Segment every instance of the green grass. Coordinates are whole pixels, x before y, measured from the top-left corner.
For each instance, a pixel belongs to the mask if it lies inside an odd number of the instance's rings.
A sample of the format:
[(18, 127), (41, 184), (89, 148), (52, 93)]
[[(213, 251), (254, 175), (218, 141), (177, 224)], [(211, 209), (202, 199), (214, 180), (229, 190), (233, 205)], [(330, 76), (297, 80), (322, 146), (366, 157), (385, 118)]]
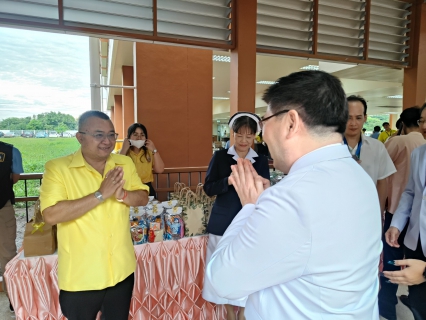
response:
[[(76, 151), (80, 146), (76, 138), (26, 138), (18, 137), (16, 138), (0, 138), (0, 141), (2, 141), (13, 145), (21, 151), (24, 170), (25, 173), (44, 173), (44, 164), (49, 160), (70, 154)], [(39, 191), (40, 183), (37, 179), (31, 181), (27, 181), (28, 196), (39, 196)], [(25, 196), (25, 185), (24, 181), (20, 181), (14, 185), (15, 196), (20, 197)], [(26, 203), (17, 203), (16, 207), (24, 207)]]

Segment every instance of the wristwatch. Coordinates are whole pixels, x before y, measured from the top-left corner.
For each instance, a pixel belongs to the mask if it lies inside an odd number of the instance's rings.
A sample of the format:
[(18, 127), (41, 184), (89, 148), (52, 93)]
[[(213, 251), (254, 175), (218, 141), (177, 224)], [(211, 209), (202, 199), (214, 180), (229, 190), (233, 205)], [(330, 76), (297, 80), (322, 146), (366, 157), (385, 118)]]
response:
[(94, 195), (98, 200), (102, 202), (103, 200), (104, 202), (104, 199), (101, 192), (100, 191), (96, 191)]
[(158, 152), (157, 149), (155, 149), (151, 152), (154, 154)]

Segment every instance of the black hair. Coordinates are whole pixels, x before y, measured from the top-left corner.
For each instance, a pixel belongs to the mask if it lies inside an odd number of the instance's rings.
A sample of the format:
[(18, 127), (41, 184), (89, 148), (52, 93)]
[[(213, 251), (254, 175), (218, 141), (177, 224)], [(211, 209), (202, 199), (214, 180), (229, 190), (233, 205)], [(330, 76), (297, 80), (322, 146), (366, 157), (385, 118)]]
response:
[(384, 122), (382, 125), (382, 126), (389, 125), (390, 125), (389, 122)]
[(247, 116), (242, 116), (234, 120), (232, 127), (232, 131), (233, 129), (234, 133), (238, 133), (241, 128), (245, 127), (249, 130), (251, 134), (256, 134), (257, 128), (257, 123), (251, 118)]
[(402, 121), (400, 117), (396, 122), (396, 127), (397, 129), (401, 129), (402, 127)]
[[(127, 138), (130, 139), (131, 135), (135, 132), (137, 128), (140, 128), (143, 132), (145, 135), (145, 139), (148, 139), (148, 135), (146, 127), (143, 124), (139, 123), (135, 123), (131, 125), (130, 125), (127, 131)], [(142, 146), (143, 151), (144, 151), (140, 158), (141, 162), (144, 155), (147, 161), (147, 162), (151, 162), (151, 158), (149, 155), (149, 153), (147, 148), (144, 144), (144, 146)]]
[(417, 122), (420, 118), (420, 110), (416, 105), (415, 107), (411, 107), (406, 109), (401, 113), (400, 118), (401, 122), (408, 128), (414, 128), (419, 127), (418, 122)]
[(365, 132), (366, 130), (366, 128), (363, 128), (362, 131)]
[(94, 110), (84, 112), (79, 118), (78, 123), (78, 130), (81, 131), (87, 120), (92, 117), (101, 118), (99, 119), (107, 120), (111, 121), (108, 115), (100, 111)]
[(421, 116), (421, 115), (424, 109), (425, 111), (426, 107), (426, 103), (424, 103), (422, 107), (420, 109), (420, 118)]
[(263, 100), (268, 104), (273, 114), (286, 109), (292, 109), (296, 110), (307, 127), (313, 129), (316, 127), (328, 128), (328, 131), (332, 130), (339, 133), (344, 133), (348, 117), (348, 111), (345, 93), (342, 87), (340, 80), (334, 76), (322, 71), (300, 71), (278, 79), (276, 83), (268, 88), (263, 95)]
[(374, 126), (374, 132), (380, 132), (381, 129), (380, 126)]
[(347, 96), (347, 101), (350, 102), (358, 102), (362, 103), (362, 104), (364, 108), (364, 117), (367, 113), (367, 104), (366, 100), (362, 97), (360, 96), (352, 95), (348, 97)]

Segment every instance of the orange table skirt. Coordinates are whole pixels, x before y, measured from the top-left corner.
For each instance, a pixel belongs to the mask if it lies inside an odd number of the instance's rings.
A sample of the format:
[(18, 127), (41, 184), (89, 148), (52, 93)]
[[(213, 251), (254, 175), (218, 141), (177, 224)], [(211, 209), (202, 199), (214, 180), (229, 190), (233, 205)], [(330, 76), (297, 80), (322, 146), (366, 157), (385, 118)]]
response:
[[(135, 273), (135, 282), (128, 319), (149, 320), (159, 319), (164, 320), (186, 319), (203, 320), (222, 320), (226, 318), (226, 312), (223, 306), (218, 306), (203, 299), (201, 295), (205, 266), (205, 260), (208, 236), (200, 236), (173, 241), (169, 241), (139, 245), (134, 247), (137, 260), (137, 265)], [(7, 282), (10, 298), (18, 320), (37, 319), (66, 319), (62, 314), (59, 303), (59, 291), (57, 279), (57, 256), (53, 255), (36, 257), (24, 258), (21, 251), (6, 267), (5, 278)]]

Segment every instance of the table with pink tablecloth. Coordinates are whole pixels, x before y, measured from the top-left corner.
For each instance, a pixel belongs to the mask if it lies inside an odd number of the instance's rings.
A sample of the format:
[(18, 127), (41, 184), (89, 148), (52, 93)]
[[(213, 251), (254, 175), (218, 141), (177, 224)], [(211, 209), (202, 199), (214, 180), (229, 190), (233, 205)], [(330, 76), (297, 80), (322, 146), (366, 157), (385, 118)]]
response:
[[(204, 275), (206, 250), (208, 237), (204, 236), (184, 238), (177, 241), (167, 241), (134, 246), (137, 259), (137, 265), (135, 273), (135, 282), (129, 314), (129, 319), (170, 320), (174, 319), (215, 320), (221, 320), (226, 318), (224, 308), (205, 301), (201, 295)], [(57, 279), (57, 255), (24, 258), (21, 251), (6, 267), (6, 271), (4, 275), (7, 281), (9, 294), (18, 320), (37, 319), (65, 319), (61, 311), (58, 298), (59, 294)]]

